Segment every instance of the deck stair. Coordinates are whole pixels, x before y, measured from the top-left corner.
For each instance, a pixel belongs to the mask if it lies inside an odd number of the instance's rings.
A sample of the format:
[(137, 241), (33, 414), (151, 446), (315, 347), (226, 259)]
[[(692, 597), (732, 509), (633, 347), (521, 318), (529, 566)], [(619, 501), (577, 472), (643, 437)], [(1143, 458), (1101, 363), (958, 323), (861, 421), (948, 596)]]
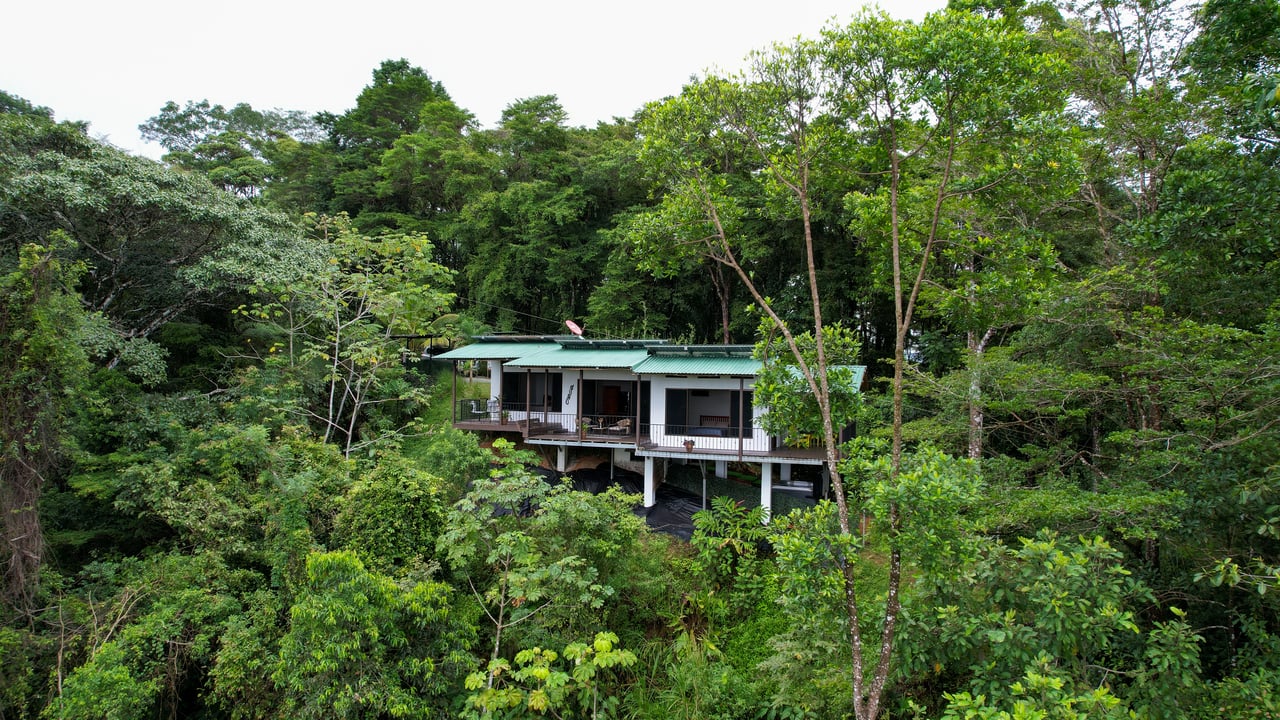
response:
[(569, 432), (562, 425), (552, 422), (545, 422), (534, 419), (526, 422), (521, 422), (520, 426), (526, 437), (533, 436), (557, 434), (561, 434)]

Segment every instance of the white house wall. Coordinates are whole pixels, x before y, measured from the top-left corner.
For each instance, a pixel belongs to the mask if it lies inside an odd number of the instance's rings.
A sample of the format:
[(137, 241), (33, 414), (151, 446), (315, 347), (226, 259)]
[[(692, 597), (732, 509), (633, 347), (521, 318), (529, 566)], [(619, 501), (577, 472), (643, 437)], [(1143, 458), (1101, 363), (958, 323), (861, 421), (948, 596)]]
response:
[[(704, 448), (709, 442), (717, 449), (736, 450), (739, 445), (737, 436), (714, 438), (667, 432), (665, 428), (667, 390), (688, 390), (751, 391), (755, 388), (752, 380), (744, 382), (738, 378), (706, 377), (645, 376), (651, 382), (650, 415), (652, 424), (650, 435), (653, 442), (660, 446), (679, 447), (687, 440), (692, 440), (697, 448), (700, 442)], [(752, 431), (743, 438), (742, 450), (754, 452), (767, 452), (770, 448), (770, 438), (759, 426), (758, 418), (764, 413), (753, 402), (751, 423)], [(720, 414), (717, 408), (709, 408), (705, 415)], [(690, 410), (696, 408), (691, 397)]]
[[(576, 427), (579, 421), (578, 410), (584, 381), (617, 382), (628, 386), (640, 380), (649, 382), (650, 394), (649, 400), (650, 440), (660, 446), (678, 448), (691, 439), (698, 448), (737, 451), (739, 444), (736, 434), (731, 437), (710, 437), (701, 435), (666, 432), (666, 390), (753, 391), (755, 382), (734, 377), (705, 377), (647, 375), (640, 377), (625, 369), (551, 369), (548, 374), (562, 373), (561, 412), (551, 414), (567, 428)], [(751, 452), (768, 452), (771, 448), (770, 438), (759, 426), (759, 419), (763, 414), (763, 408), (752, 402), (751, 432), (743, 437), (741, 450)], [(500, 362), (490, 361), (490, 398), (495, 401), (500, 397), (504, 372), (544, 374), (546, 369), (527, 370), (516, 368), (504, 369)], [(690, 397), (689, 413), (692, 418), (727, 415), (723, 405), (716, 405), (713, 398)], [(508, 413), (512, 420), (524, 420), (526, 413), (515, 411)], [(525, 398), (501, 398), (509, 405), (522, 403)], [(548, 414), (535, 411), (534, 417)]]
[(490, 389), (489, 400), (498, 401), (501, 393), (503, 368), (501, 361), (492, 360), (488, 361), (490, 384)]

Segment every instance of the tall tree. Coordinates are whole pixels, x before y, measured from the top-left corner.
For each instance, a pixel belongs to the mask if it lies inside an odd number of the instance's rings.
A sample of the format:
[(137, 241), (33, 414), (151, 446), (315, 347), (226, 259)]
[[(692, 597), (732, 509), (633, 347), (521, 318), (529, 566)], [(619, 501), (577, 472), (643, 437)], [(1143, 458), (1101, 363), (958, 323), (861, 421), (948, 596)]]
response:
[(229, 109), (203, 101), (189, 101), (182, 107), (171, 101), (139, 128), (144, 139), (157, 142), (168, 151), (163, 160), (176, 166), (204, 173), (212, 181), (226, 190), (246, 198), (257, 197), (276, 171), (272, 167), (272, 158), (279, 154), (276, 145), (289, 142), (319, 140), (318, 128), (312, 119), (300, 111), (257, 111), (244, 102)]
[(555, 96), (536, 96), (514, 102), (504, 110), (500, 126), (485, 136), (501, 173), (492, 190), (471, 196), (456, 232), (472, 243), (466, 274), (476, 314), (504, 328), (549, 331), (564, 319), (585, 314), (587, 299), (599, 276), (598, 269), (603, 261), (603, 248), (595, 229), (607, 224), (606, 217), (594, 217), (593, 200), (579, 180), (588, 161), (574, 156), (591, 132), (566, 127), (567, 115)]
[(411, 65), (406, 59), (385, 61), (373, 71), (372, 83), (364, 88), (356, 100), (356, 106), (340, 116), (321, 114), (317, 119), (329, 130), (329, 142), (336, 155), (332, 183), (333, 203), (329, 211), (345, 211), (357, 218), (363, 211), (385, 211), (392, 204), (379, 193), (381, 157), (403, 136), (414, 134), (421, 129), (423, 108), (441, 103), (452, 104), (443, 84), (434, 80), (422, 69)]
[(958, 183), (947, 194), (946, 221), (927, 282), (921, 288), (921, 319), (934, 320), (938, 333), (954, 333), (962, 338), (963, 373), (967, 375), (964, 404), (968, 414), (967, 455), (974, 460), (982, 459), (984, 442), (983, 376), (987, 350), (1002, 341), (1003, 335), (1034, 317), (1056, 282), (1062, 281), (1062, 264), (1047, 228), (1078, 193), (1082, 174), (1074, 134), (1064, 115), (1051, 112), (1064, 99), (1062, 88), (1052, 89), (1063, 67), (1046, 64), (1038, 69), (1042, 93), (1021, 108), (1022, 120), (1010, 122), (992, 116), (979, 121), (986, 141), (956, 149), (950, 173)]
[(458, 216), (471, 199), (491, 189), (497, 177), (497, 160), (483, 149), (475, 138), (473, 117), (446, 98), (437, 98), (424, 103), (420, 111), (418, 130), (398, 137), (390, 149), (383, 153), (378, 170), (381, 178), (377, 186), (378, 197), (386, 208), (378, 212), (364, 211), (359, 218), (360, 225), (371, 232), (380, 227), (426, 232), (440, 248), (443, 262), (453, 268), (460, 268), (464, 260), (463, 254), (468, 247), (464, 238), (451, 230), (459, 221)]
[[(66, 418), (73, 401), (72, 388), (78, 387), (89, 366), (80, 343), (84, 340), (86, 319), (73, 288), (82, 267), (60, 261), (56, 247), (24, 245), (17, 266), (0, 276), (0, 516), (5, 539), (3, 597), (19, 613), (31, 612), (44, 556), (44, 537), (38, 507), (43, 488), (59, 460), (66, 437)], [(66, 243), (65, 235), (54, 235), (52, 242)]]
[(212, 185), (205, 177), (166, 168), (148, 159), (134, 157), (95, 142), (65, 126), (0, 115), (10, 141), (0, 148), (0, 176), (5, 178), (0, 209), (0, 234), (6, 253), (30, 242), (42, 242), (49, 232), (60, 229), (74, 241), (67, 251), (87, 267), (80, 289), (87, 310), (104, 314), (126, 339), (150, 339), (165, 323), (217, 302), (247, 285), (290, 277), (310, 252), (287, 218), (249, 205)]
[[(816, 263), (812, 217), (812, 175), (826, 152), (834, 150), (836, 125), (820, 117), (824, 79), (818, 46), (808, 42), (754, 55), (750, 76), (737, 81), (711, 78), (692, 84), (678, 97), (651, 111), (645, 127), (645, 157), (667, 181), (666, 194), (656, 218), (669, 229), (636, 236), (647, 245), (651, 267), (692, 256), (702, 256), (735, 274), (766, 318), (763, 324), (778, 335), (816, 403), (819, 426), (837, 506), (837, 555), (852, 550), (854, 526), (850, 519), (849, 498), (837, 460), (837, 427), (832, 410), (830, 330), (824, 317)], [(746, 193), (774, 200), (768, 209), (798, 221), (806, 267), (804, 285), (808, 293), (812, 351), (803, 346), (801, 338), (754, 281), (753, 262), (761, 255), (760, 240), (743, 231), (743, 218), (751, 212)], [(852, 657), (852, 705), (856, 718), (874, 718), (878, 714), (887, 675), (900, 575), (895, 556), (885, 617), (885, 652), (871, 682), (863, 672), (862, 606), (851, 557), (835, 562), (842, 572), (843, 604)], [(717, 148), (733, 142), (755, 158), (760, 170), (745, 177), (726, 176), (719, 165)]]
[(1187, 66), (1195, 73), (1189, 77), (1189, 99), (1212, 112), (1212, 124), (1218, 126), (1221, 137), (1237, 139), (1243, 146), (1274, 152), (1280, 142), (1280, 131), (1274, 109), (1280, 102), (1276, 89), (1280, 80), (1280, 4), (1270, 0), (1210, 0), (1201, 5), (1196, 15), (1196, 23), (1199, 31), (1186, 53)]
[[(1015, 28), (966, 13), (931, 14), (922, 24), (896, 22), (882, 15), (863, 15), (848, 26), (831, 28), (819, 43), (800, 43), (756, 55), (748, 77), (731, 80), (707, 78), (652, 112), (645, 129), (647, 157), (668, 182), (658, 223), (666, 222), (667, 240), (658, 232), (636, 236), (647, 245), (654, 265), (697, 254), (729, 268), (746, 288), (767, 320), (765, 325), (781, 337), (817, 405), (823, 443), (832, 475), (841, 548), (856, 534), (848, 503), (851, 495), (838, 468), (838, 426), (833, 416), (831, 368), (838, 352), (823, 307), (824, 288), (818, 282), (813, 212), (815, 176), (844, 173), (853, 191), (848, 202), (857, 233), (882, 250), (895, 308), (892, 448), (888, 485), (896, 486), (903, 456), (903, 380), (917, 307), (937, 251), (954, 240), (961, 202), (1000, 184), (1015, 182), (1017, 164), (1029, 162), (1041, 114), (1061, 111), (1061, 95), (1037, 90), (1034, 78), (1054, 69), (1053, 61), (1034, 50), (1026, 36)], [(889, 674), (902, 578), (902, 508), (891, 498), (886, 515), (891, 546), (887, 596), (872, 668), (865, 668), (862, 615), (867, 609), (851, 561), (841, 562), (851, 657), (852, 705), (856, 718), (874, 718), (880, 711)], [(811, 349), (760, 288), (751, 265), (762, 251), (744, 219), (755, 213), (793, 221), (804, 249)], [(716, 148), (732, 142), (753, 156), (759, 169), (743, 178), (721, 172)], [(985, 149), (988, 133), (997, 132), (1008, 155), (992, 158)], [(864, 152), (857, 149), (863, 139), (871, 141)], [(765, 199), (756, 209), (751, 197)]]
[(1066, 3), (1066, 26), (1053, 42), (1073, 66), (1073, 100), (1083, 123), (1089, 128), (1093, 150), (1089, 181), (1083, 188), (1109, 255), (1114, 257), (1117, 251), (1113, 229), (1133, 216), (1144, 217), (1158, 209), (1161, 185), (1177, 150), (1195, 133), (1195, 120), (1185, 99), (1185, 85), (1177, 78), (1193, 29), (1189, 3), (1179, 0), (1123, 0), (1119, 2), (1086, 0)]
[(372, 83), (364, 88), (358, 97), (354, 108), (334, 119), (332, 140), (341, 148), (366, 148), (379, 151), (388, 150), (401, 135), (411, 134), (420, 127), (420, 114), (424, 105), (433, 101), (450, 99), (442, 83), (433, 80), (423, 69), (413, 66), (404, 58), (384, 61), (372, 72)]
[(251, 288), (255, 301), (236, 308), (270, 369), (279, 369), (287, 386), (298, 388), (297, 395), (285, 394), (283, 411), (300, 415), (315, 425), (325, 441), (339, 442), (345, 455), (401, 431), (413, 413), (388, 410), (380, 415), (388, 423), (384, 428), (373, 422), (376, 408), (403, 404), (413, 408), (425, 399), (420, 389), (404, 381), (407, 338), (423, 337), (451, 303), (452, 273), (433, 259), (431, 242), (419, 234), (387, 234), (374, 239), (362, 234), (342, 215), (315, 219), (315, 236), (323, 261), (307, 265), (305, 273), (282, 282), (264, 282)]

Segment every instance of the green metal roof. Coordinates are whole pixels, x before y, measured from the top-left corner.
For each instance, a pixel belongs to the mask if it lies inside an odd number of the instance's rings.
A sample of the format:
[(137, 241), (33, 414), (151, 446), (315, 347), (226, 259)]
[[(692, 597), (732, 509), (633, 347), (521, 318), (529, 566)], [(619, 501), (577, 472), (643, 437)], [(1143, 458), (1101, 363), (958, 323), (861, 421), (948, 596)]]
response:
[(852, 373), (851, 385), (856, 389), (861, 389), (867, 368), (864, 366), (835, 366), (849, 369)]
[(534, 354), (527, 355), (506, 363), (505, 367), (532, 368), (591, 368), (628, 369), (648, 357), (645, 349), (604, 349), (572, 348), (565, 345)]
[[(754, 377), (763, 365), (752, 356), (752, 346), (738, 345), (669, 345), (660, 340), (596, 340), (564, 336), (499, 336), (476, 337), (472, 344), (437, 355), (438, 360), (502, 360), (508, 368), (627, 369), (641, 375), (677, 375)], [(837, 366), (851, 371), (853, 388), (860, 388), (866, 371), (865, 366)]]
[(634, 371), (639, 374), (660, 375), (672, 375), (755, 376), (762, 364), (753, 358), (728, 356), (714, 357), (682, 355), (651, 355), (635, 366)]
[(508, 368), (594, 368), (629, 369), (641, 374), (713, 375), (753, 376), (761, 364), (751, 357), (751, 346), (734, 346), (712, 345), (707, 346), (667, 345), (662, 341), (648, 340), (587, 340), (579, 338), (557, 338), (558, 348), (524, 356), (507, 363)]
[(450, 360), (510, 360), (540, 353), (559, 347), (554, 341), (490, 341), (486, 340), (457, 348), (435, 356), (435, 359)]
[[(833, 365), (828, 367), (828, 377), (831, 381), (833, 372), (839, 370), (848, 371), (850, 374), (850, 386), (855, 390), (860, 390), (866, 370), (866, 366), (854, 365)], [(790, 369), (793, 376), (799, 381), (803, 382), (803, 376), (798, 367), (792, 366)]]
[(637, 373), (655, 375), (751, 376), (755, 375), (761, 366), (760, 362), (752, 357), (753, 346), (745, 345), (667, 345), (650, 348), (647, 358), (635, 368)]

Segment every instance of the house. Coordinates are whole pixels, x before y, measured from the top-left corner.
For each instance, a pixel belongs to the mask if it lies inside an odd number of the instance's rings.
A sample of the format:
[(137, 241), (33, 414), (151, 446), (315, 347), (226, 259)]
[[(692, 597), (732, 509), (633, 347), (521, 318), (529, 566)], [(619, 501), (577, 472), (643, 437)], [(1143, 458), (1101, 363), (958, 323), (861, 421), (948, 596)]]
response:
[[(489, 390), (487, 399), (458, 399), (455, 380), (453, 423), (457, 428), (478, 431), (519, 433), (527, 444), (556, 447), (557, 470), (564, 471), (574, 450), (609, 451), (612, 462), (643, 464), (645, 507), (652, 507), (668, 462), (712, 461), (717, 477), (727, 477), (729, 462), (754, 464), (759, 468), (761, 505), (768, 511), (772, 508), (774, 470), (779, 470), (780, 484), (790, 484), (793, 466), (825, 466), (823, 450), (766, 433), (759, 421), (766, 410), (753, 401), (754, 382), (762, 364), (752, 356), (752, 346), (672, 344), (662, 340), (598, 340), (572, 336), (497, 336), (475, 337), (473, 343), (435, 356), (440, 360), (488, 364)], [(861, 382), (865, 368), (855, 366), (852, 378), (856, 388)], [(822, 494), (821, 483), (812, 492)]]

